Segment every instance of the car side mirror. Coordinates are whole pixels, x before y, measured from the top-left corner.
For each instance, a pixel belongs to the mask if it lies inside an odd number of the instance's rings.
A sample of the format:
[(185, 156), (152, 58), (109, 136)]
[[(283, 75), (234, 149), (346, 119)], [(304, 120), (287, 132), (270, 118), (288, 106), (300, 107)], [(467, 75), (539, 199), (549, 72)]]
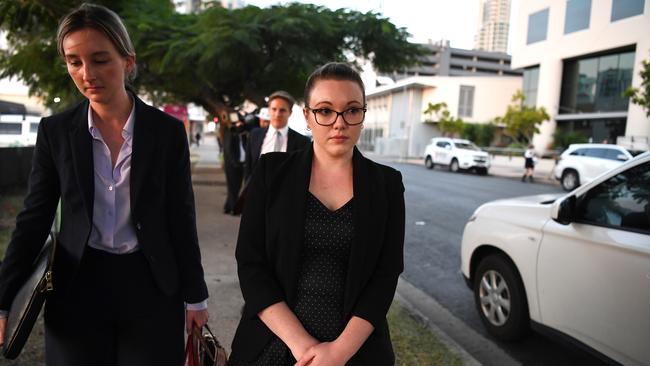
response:
[(627, 161), (628, 159), (628, 157), (626, 155), (622, 154), (618, 154), (616, 158), (618, 159), (616, 160), (623, 161)]
[(451, 150), (451, 146), (449, 145), (445, 145), (445, 149), (450, 150)]
[(555, 202), (552, 218), (560, 224), (567, 225), (575, 220), (576, 196), (572, 195), (571, 196), (565, 197)]

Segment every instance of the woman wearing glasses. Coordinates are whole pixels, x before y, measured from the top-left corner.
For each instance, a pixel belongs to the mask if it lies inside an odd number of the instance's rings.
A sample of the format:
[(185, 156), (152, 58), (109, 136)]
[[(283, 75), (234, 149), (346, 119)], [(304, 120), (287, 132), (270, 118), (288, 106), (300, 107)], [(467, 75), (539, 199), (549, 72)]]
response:
[(269, 153), (262, 157), (250, 183), (250, 195), (242, 216), (236, 252), (240, 284), (245, 302), (243, 313), (232, 346), (232, 365), (394, 365), (394, 358), (386, 318), (403, 265), (404, 209), (403, 187), (400, 172), (365, 159), (356, 148), (365, 115), (364, 85), (356, 71), (343, 63), (329, 63), (315, 70), (307, 82), (304, 95), (306, 106), (303, 112), (314, 139), (312, 147), (296, 153)]

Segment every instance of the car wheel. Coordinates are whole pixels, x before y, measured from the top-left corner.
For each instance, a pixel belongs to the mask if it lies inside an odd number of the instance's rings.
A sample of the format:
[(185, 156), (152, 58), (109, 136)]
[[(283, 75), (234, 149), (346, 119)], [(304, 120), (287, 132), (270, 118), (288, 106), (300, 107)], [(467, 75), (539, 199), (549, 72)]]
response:
[(488, 171), (488, 169), (486, 168), (478, 168), (477, 171), (478, 174), (481, 175), (487, 175)]
[(502, 255), (490, 255), (483, 259), (479, 264), (475, 273), (474, 288), (475, 303), (480, 317), (490, 334), (501, 340), (510, 341), (522, 338), (528, 331), (530, 322), (525, 290), (520, 277), (510, 260)]
[(571, 191), (580, 185), (580, 182), (579, 175), (576, 171), (571, 169), (568, 169), (563, 172), (561, 179), (561, 184), (564, 190), (567, 191)]
[(432, 169), (434, 168), (434, 164), (430, 156), (427, 156), (425, 160), (425, 167), (428, 169)]
[(455, 158), (453, 158), (449, 167), (450, 171), (454, 172), (458, 172), (459, 170), (459, 164), (457, 159)]

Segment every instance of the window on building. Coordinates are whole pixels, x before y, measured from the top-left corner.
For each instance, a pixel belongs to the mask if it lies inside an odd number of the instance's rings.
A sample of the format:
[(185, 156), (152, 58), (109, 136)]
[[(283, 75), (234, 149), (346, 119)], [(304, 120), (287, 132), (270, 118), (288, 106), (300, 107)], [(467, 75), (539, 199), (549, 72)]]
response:
[(458, 115), (460, 117), (472, 117), (473, 113), (474, 92), (475, 88), (474, 86), (469, 86), (461, 85), (460, 88)]
[(525, 69), (523, 75), (523, 91), (525, 98), (525, 104), (528, 106), (533, 107), (537, 104), (537, 99), (539, 76), (539, 66), (529, 68)]
[(542, 10), (529, 15), (528, 24), (527, 40), (527, 44), (533, 43), (546, 40), (547, 34), (549, 12), (548, 8)]
[(645, 2), (645, 0), (613, 0), (612, 5), (611, 20), (612, 22), (630, 17), (643, 14)]
[(11, 135), (21, 135), (22, 133), (22, 123), (13, 123), (4, 122), (0, 123), (0, 134)]
[(635, 51), (612, 54), (564, 61), (561, 96), (559, 112), (563, 114), (626, 111), (628, 107), (629, 99), (623, 95), (626, 89), (630, 87), (633, 74)]
[(30, 133), (36, 133), (38, 132), (38, 128), (39, 124), (38, 122), (34, 122), (30, 123)]
[(567, 34), (589, 28), (590, 20), (591, 0), (568, 0), (567, 3), (565, 18), (564, 33)]

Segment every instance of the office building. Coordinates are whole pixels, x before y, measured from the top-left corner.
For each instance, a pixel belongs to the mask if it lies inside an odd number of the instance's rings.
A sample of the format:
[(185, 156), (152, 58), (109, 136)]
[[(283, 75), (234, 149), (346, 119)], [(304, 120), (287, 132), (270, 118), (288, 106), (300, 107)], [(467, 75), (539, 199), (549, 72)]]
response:
[(519, 23), (518, 37), (514, 40), (512, 67), (523, 69), (523, 81), (522, 88), (529, 104), (545, 108), (551, 117), (550, 121), (544, 122), (532, 141), (539, 150), (552, 148), (554, 133), (577, 133), (594, 142), (614, 142), (625, 140), (647, 141), (650, 136), (650, 121), (642, 107), (632, 103), (622, 94), (631, 86), (640, 86), (642, 60), (650, 60), (650, 0), (537, 0), (521, 2), (519, 9)]
[(479, 19), (478, 30), (475, 39), (474, 49), (485, 51), (507, 53), (511, 0), (480, 0), (479, 11)]

